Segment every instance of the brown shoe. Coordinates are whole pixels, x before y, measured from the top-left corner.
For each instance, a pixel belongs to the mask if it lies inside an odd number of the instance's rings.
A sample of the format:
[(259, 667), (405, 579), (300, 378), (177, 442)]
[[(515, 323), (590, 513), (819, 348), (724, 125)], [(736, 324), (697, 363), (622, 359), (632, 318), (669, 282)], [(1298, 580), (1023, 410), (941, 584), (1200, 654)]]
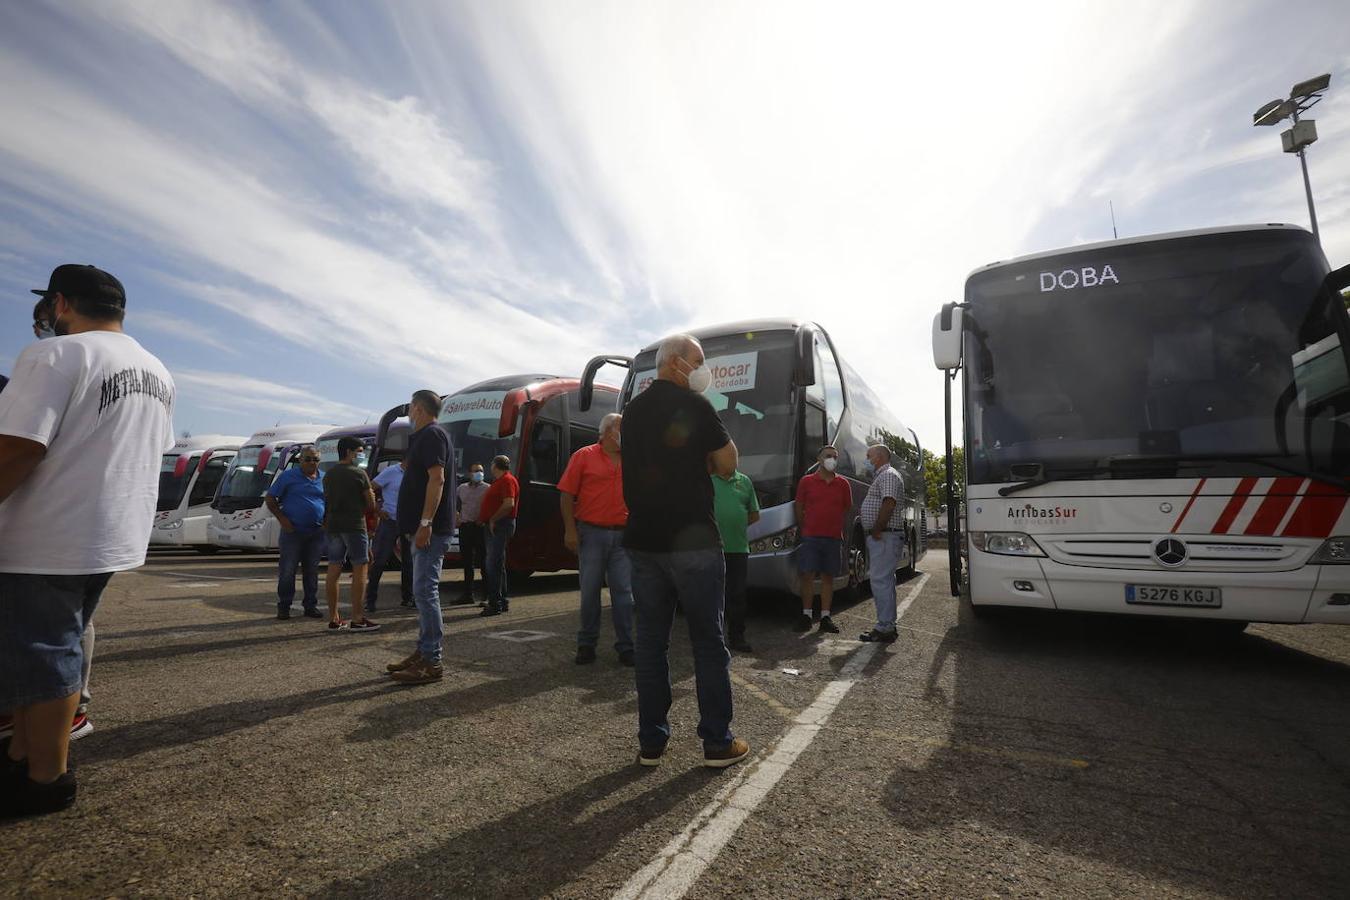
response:
[(401, 671), (421, 662), (422, 658), (419, 651), (415, 650), (412, 654), (400, 661), (395, 663), (391, 663), (386, 666), (387, 672), (392, 673)]
[(392, 679), (403, 684), (426, 684), (441, 680), (443, 676), (443, 667), (437, 663), (430, 663), (424, 659), (420, 659), (408, 667), (391, 674)]
[(751, 749), (745, 740), (736, 738), (726, 747), (719, 751), (705, 750), (704, 759), (704, 767), (715, 768), (724, 768), (735, 764), (747, 757)]

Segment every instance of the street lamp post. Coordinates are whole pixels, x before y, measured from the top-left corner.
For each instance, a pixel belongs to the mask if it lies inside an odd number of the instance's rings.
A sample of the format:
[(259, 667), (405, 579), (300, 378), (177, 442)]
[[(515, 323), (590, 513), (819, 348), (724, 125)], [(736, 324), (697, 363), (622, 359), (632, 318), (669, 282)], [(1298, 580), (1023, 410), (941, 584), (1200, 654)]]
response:
[(1330, 83), (1330, 74), (1324, 74), (1294, 85), (1287, 99), (1275, 99), (1264, 105), (1253, 114), (1253, 126), (1273, 126), (1287, 118), (1291, 120), (1293, 126), (1281, 134), (1284, 152), (1296, 153), (1300, 160), (1312, 231), (1315, 237), (1320, 238), (1306, 160), (1306, 148), (1317, 140), (1316, 123), (1311, 119), (1300, 119), (1300, 114), (1305, 113), (1321, 100)]

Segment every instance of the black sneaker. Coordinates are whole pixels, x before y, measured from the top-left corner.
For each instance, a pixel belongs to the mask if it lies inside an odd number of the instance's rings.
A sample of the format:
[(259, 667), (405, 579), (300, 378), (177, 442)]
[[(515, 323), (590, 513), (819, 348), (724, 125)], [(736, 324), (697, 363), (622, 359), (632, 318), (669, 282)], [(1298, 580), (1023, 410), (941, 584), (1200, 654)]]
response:
[(575, 663), (579, 665), (593, 664), (596, 660), (596, 651), (594, 647), (590, 646), (578, 646), (576, 654)]
[(46, 784), (39, 784), (26, 777), (20, 782), (18, 790), (9, 792), (9, 798), (2, 809), (6, 816), (21, 816), (42, 815), (60, 811), (70, 807), (75, 802), (77, 793), (77, 781), (73, 771), (66, 771), (53, 782)]
[(870, 631), (859, 635), (859, 641), (870, 643), (883, 643), (887, 644), (894, 643), (898, 636), (896, 631), (884, 632), (874, 628)]
[(482, 617), (488, 617), (500, 615), (503, 611), (501, 607), (495, 604), (489, 604), (480, 611), (479, 616)]
[(372, 632), (380, 630), (380, 625), (368, 619), (364, 618), (358, 621), (354, 620), (349, 623), (347, 630), (351, 632)]
[(630, 650), (620, 651), (618, 655), (619, 662), (626, 667), (635, 667), (635, 660), (634, 651)]
[(811, 616), (807, 614), (802, 614), (794, 627), (794, 631), (798, 633), (804, 633), (809, 632), (812, 628), (813, 624)]
[(728, 648), (734, 651), (748, 654), (753, 652), (753, 648), (746, 640), (743, 636), (730, 639), (728, 643)]
[(455, 606), (462, 606), (473, 605), (475, 601), (471, 593), (467, 592), (462, 593), (452, 601), (450, 605)]
[(324, 618), (324, 614), (320, 612), (317, 608), (308, 608), (304, 610), (303, 614), (306, 618), (319, 619)]
[(650, 749), (644, 748), (640, 749), (637, 760), (639, 765), (645, 767), (655, 767), (660, 765), (661, 759), (664, 753), (664, 747), (654, 749)]
[(289, 609), (279, 609), (275, 617), (279, 620), (288, 620), (292, 617)]
[(824, 633), (839, 634), (839, 628), (834, 624), (830, 615), (826, 614), (821, 617), (818, 628), (819, 633)]
[(403, 599), (401, 602), (401, 606), (404, 608), (415, 608), (416, 604), (414, 600), (410, 599)]

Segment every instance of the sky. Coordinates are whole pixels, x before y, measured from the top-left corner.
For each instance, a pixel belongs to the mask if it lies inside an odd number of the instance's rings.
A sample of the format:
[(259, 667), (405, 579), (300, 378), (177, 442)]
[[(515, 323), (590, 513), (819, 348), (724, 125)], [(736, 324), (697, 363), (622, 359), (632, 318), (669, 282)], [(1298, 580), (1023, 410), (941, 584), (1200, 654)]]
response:
[(279, 422), (362, 423), (424, 387), (444, 392), (515, 371), (576, 375), (594, 354), (630, 354), (666, 333), (756, 316), (798, 317), (823, 324), (839, 351), (931, 449), (943, 443), (942, 375), (931, 365), (931, 319), (977, 265), (1112, 236), (1111, 204), (1121, 237), (1249, 222), (1309, 222), (1297, 158), (1280, 152), (1279, 128), (1252, 128), (1252, 111), (1309, 76), (1333, 74), (1308, 160), (1324, 247), (1333, 267), (1350, 260), (1350, 6), (1340, 2), (1049, 2), (930, 4), (839, 2), (588, 2), (156, 2), (0, 0), (0, 373), (31, 340), (32, 295), (58, 263), (92, 263), (117, 275), (128, 289), (127, 330), (166, 363), (178, 384), (177, 429), (243, 435)]

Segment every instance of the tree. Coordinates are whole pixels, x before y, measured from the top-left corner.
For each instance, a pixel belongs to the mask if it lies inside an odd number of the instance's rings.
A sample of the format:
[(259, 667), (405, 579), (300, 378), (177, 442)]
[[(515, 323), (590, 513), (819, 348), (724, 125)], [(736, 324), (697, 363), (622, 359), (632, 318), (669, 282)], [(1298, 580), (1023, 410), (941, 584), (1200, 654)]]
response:
[[(937, 455), (926, 449), (923, 452), (923, 464), (926, 492), (926, 504), (929, 509), (940, 510), (947, 504), (946, 489), (946, 457)], [(956, 445), (953, 449), (953, 474), (958, 502), (961, 496), (964, 474), (964, 453), (962, 447)]]

